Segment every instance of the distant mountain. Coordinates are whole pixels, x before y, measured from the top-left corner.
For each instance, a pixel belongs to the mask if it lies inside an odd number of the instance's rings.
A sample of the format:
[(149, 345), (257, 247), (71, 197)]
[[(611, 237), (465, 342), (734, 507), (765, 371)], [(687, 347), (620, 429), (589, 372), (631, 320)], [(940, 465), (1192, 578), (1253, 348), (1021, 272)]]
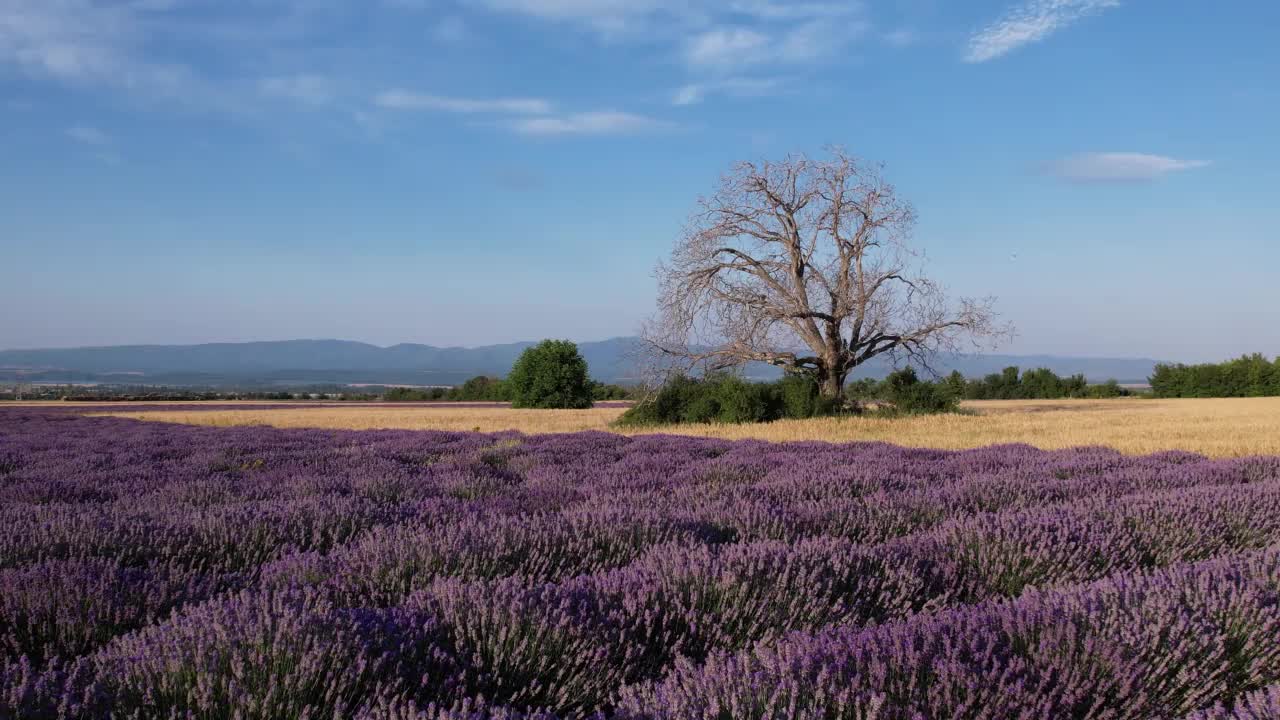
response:
[[(387, 347), (342, 340), (292, 340), (288, 341), (186, 345), (148, 345), (0, 351), (0, 382), (87, 382), (191, 386), (268, 386), (331, 383), (355, 384), (453, 385), (478, 374), (505, 375), (521, 352), (534, 343), (526, 342), (470, 348), (404, 344)], [(1136, 383), (1145, 382), (1156, 361), (1148, 359), (997, 355), (949, 355), (936, 363), (941, 371), (959, 370), (967, 376), (978, 377), (1014, 364), (1023, 368), (1046, 367), (1060, 374), (1084, 373), (1092, 382), (1110, 379)], [(578, 343), (596, 379), (613, 382), (634, 379), (636, 373), (628, 351), (636, 342), (635, 337)], [(861, 368), (856, 377), (881, 377), (891, 369), (884, 362), (872, 362)], [(747, 375), (759, 378), (777, 377), (778, 369), (755, 364), (747, 369)]]
[[(343, 340), (292, 340), (286, 341), (184, 345), (147, 345), (0, 351), (0, 381), (59, 382), (57, 381), (208, 386), (263, 386), (332, 383), (357, 384), (451, 385), (480, 374), (505, 375), (521, 352), (535, 343), (525, 342), (470, 348), (404, 344), (385, 347)], [(628, 378), (626, 353), (634, 339), (619, 338), (578, 344), (595, 377), (609, 382)]]

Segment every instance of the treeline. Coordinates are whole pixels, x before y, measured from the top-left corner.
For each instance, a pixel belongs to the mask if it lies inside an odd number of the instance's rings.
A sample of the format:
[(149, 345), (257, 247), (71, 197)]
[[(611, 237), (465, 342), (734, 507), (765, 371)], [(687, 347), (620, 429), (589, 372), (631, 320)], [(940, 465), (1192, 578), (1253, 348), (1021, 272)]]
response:
[(1063, 377), (1046, 368), (1039, 368), (1022, 371), (1017, 366), (1011, 366), (998, 373), (989, 374), (980, 379), (969, 380), (958, 372), (953, 372), (940, 381), (946, 388), (947, 392), (962, 399), (976, 400), (1021, 399), (1108, 398), (1127, 396), (1133, 394), (1113, 379), (1100, 384), (1090, 384), (1082, 373)]
[(1114, 380), (1091, 385), (1082, 373), (1063, 377), (1046, 368), (1023, 370), (1013, 365), (998, 373), (989, 374), (979, 379), (968, 379), (957, 370), (935, 381), (921, 379), (912, 367), (896, 371), (881, 381), (863, 380), (853, 383), (849, 389), (851, 396), (867, 400), (885, 402), (912, 412), (954, 409), (962, 400), (1002, 400), (1112, 398), (1129, 396), (1133, 393)]
[[(387, 388), (381, 399), (390, 402), (511, 402), (513, 398), (512, 388), (506, 380), (489, 376), (478, 376), (465, 381), (462, 386), (450, 387), (410, 388), (403, 387)], [(637, 395), (637, 390), (620, 385), (589, 381), (589, 387), (593, 401), (620, 401), (634, 399)]]
[(845, 402), (823, 398), (815, 381), (807, 377), (792, 374), (776, 382), (752, 382), (731, 374), (716, 374), (695, 378), (678, 375), (620, 418), (619, 425), (634, 426), (692, 423), (736, 423), (769, 422), (782, 419), (799, 419), (844, 414), (870, 414), (890, 416), (957, 412), (963, 399), (1043, 399), (1120, 397), (1132, 394), (1114, 380), (1091, 386), (1081, 374), (1063, 378), (1045, 368), (1023, 371), (1015, 367), (971, 381), (957, 371), (937, 381), (923, 379), (910, 366), (893, 372), (883, 380), (864, 379), (847, 385)]
[(1182, 364), (1157, 364), (1149, 380), (1153, 392), (1157, 397), (1170, 398), (1218, 398), (1280, 396), (1280, 356), (1273, 362), (1258, 352), (1225, 362), (1188, 365)]
[(466, 381), (462, 386), (418, 388), (406, 387), (389, 387), (382, 396), (383, 400), (393, 402), (462, 401), (483, 402), (506, 402), (510, 400), (509, 388), (499, 379), (486, 376), (477, 376)]
[(874, 414), (885, 416), (950, 412), (958, 410), (961, 398), (944, 383), (921, 380), (912, 367), (894, 372), (882, 381), (864, 380), (847, 388), (847, 399), (824, 398), (817, 383), (810, 376), (788, 375), (775, 382), (753, 382), (731, 374), (714, 374), (697, 378), (678, 376), (670, 380), (649, 397), (625, 413), (617, 422), (623, 426), (639, 426), (694, 423), (755, 423), (851, 414)]
[(809, 378), (791, 375), (774, 382), (752, 382), (731, 374), (713, 374), (703, 377), (675, 376), (654, 393), (622, 415), (617, 422), (620, 426), (640, 426), (694, 423), (749, 423), (768, 422), (785, 418), (798, 419), (838, 413), (839, 408), (821, 398), (817, 384)]

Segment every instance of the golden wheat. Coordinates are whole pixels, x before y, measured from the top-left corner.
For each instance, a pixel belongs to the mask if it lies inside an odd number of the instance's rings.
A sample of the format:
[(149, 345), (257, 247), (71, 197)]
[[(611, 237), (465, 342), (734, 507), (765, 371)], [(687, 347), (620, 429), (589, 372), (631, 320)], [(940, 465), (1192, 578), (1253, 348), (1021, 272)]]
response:
[[(896, 419), (856, 418), (790, 420), (758, 425), (697, 425), (622, 431), (631, 434), (660, 432), (733, 439), (856, 441), (882, 441), (908, 446), (957, 449), (1004, 443), (1025, 443), (1048, 449), (1100, 444), (1133, 454), (1178, 449), (1219, 457), (1280, 453), (1280, 398), (1248, 399), (1158, 400), (1150, 399), (970, 402), (964, 405), (972, 414), (927, 416)], [(623, 410), (615, 408), (567, 411), (515, 410), (504, 407), (398, 407), (382, 405), (191, 411), (112, 412), (107, 414), (151, 420), (206, 425), (259, 425), (359, 429), (389, 428), (435, 430), (518, 431), (531, 434), (607, 430)]]

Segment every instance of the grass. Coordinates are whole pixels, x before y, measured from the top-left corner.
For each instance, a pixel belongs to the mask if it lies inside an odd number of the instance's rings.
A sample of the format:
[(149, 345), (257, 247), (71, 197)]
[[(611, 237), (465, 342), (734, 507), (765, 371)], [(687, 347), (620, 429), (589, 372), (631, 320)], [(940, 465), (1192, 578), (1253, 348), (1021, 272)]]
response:
[[(1032, 401), (984, 401), (964, 403), (968, 414), (897, 418), (849, 418), (782, 421), (759, 425), (701, 425), (625, 430), (625, 434), (670, 433), (736, 439), (854, 441), (884, 441), (907, 446), (958, 449), (1005, 443), (1025, 443), (1047, 449), (1102, 444), (1133, 455), (1175, 449), (1222, 457), (1280, 453), (1280, 398), (1237, 399), (1150, 400), (1146, 399)], [(504, 407), (398, 407), (383, 405), (255, 409), (131, 412), (123, 410), (106, 414), (152, 420), (216, 426), (251, 425), (360, 429), (393, 428), (432, 430), (516, 430), (528, 433), (559, 433), (611, 429), (608, 425), (624, 411), (619, 408), (562, 411), (516, 410)]]

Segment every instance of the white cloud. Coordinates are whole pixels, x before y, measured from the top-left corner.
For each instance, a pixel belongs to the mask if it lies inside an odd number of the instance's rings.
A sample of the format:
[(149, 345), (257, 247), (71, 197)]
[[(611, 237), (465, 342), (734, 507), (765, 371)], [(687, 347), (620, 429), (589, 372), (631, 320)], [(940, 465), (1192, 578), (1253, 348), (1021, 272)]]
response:
[(829, 57), (865, 31), (863, 0), (832, 0), (825, 2), (762, 0), (470, 0), (494, 11), (512, 13), (577, 25), (600, 34), (608, 40), (631, 39), (649, 45), (674, 46), (694, 70), (716, 72), (770, 61), (798, 63)]
[(732, 77), (726, 79), (700, 83), (691, 83), (678, 88), (672, 98), (672, 105), (683, 106), (698, 104), (711, 95), (716, 94), (739, 98), (762, 97), (777, 93), (782, 81), (776, 78), (756, 78)]
[(637, 24), (647, 24), (662, 16), (684, 16), (693, 11), (680, 9), (681, 3), (662, 0), (474, 0), (492, 10), (528, 15), (547, 20), (578, 23), (607, 34), (615, 34), (636, 29)]
[[(533, 135), (629, 133), (664, 127), (658, 120), (596, 104), (563, 108), (543, 97), (503, 96), (500, 89), (465, 90), (465, 97), (414, 92), (411, 78), (422, 61), (438, 69), (459, 58), (445, 46), (468, 41), (478, 34), (477, 8), (564, 23), (563, 30), (597, 33), (607, 41), (632, 42), (682, 64), (688, 73), (671, 81), (673, 87), (686, 82), (671, 102), (690, 105), (714, 97), (753, 97), (775, 93), (777, 81), (743, 77), (764, 72), (754, 65), (799, 65), (831, 57), (862, 31), (863, 0), (377, 0), (367, 3), (341, 0), (0, 0), (0, 74), (11, 72), (80, 90), (136, 96), (146, 100), (264, 120), (285, 101), (339, 115), (366, 129), (388, 121), (396, 111), (423, 111), (480, 116), (480, 121)], [(418, 32), (384, 38), (391, 44), (414, 36), (428, 47), (406, 42), (369, 51), (332, 44), (333, 32), (350, 26), (360, 19), (358, 32), (375, 34), (413, 24)], [(426, 57), (438, 49), (442, 57)]]
[(858, 18), (835, 23), (823, 20), (815, 20), (790, 28), (781, 37), (776, 59), (788, 63), (806, 63), (820, 61), (837, 55), (850, 43), (864, 35), (870, 24)]
[(73, 139), (86, 145), (101, 147), (110, 144), (110, 139), (105, 133), (98, 129), (90, 126), (75, 126), (67, 129), (66, 134)]
[(1210, 162), (1182, 160), (1164, 156), (1129, 152), (1111, 152), (1107, 153), (1084, 153), (1065, 158), (1049, 164), (1046, 170), (1060, 178), (1076, 182), (1131, 182), (1152, 181), (1172, 173), (1206, 167)]
[(141, 26), (151, 15), (169, 10), (173, 3), (150, 0), (105, 3), (92, 0), (0, 0), (0, 63), (13, 64), (33, 75), (50, 77), (69, 82), (108, 84), (133, 88), (156, 88), (171, 90), (186, 78), (187, 70), (180, 65), (143, 59), (137, 48), (143, 35)]
[(702, 102), (705, 96), (706, 92), (705, 86), (697, 84), (689, 84), (678, 88), (672, 99), (672, 104), (679, 106), (693, 105)]
[(494, 11), (522, 14), (548, 20), (575, 23), (611, 36), (644, 30), (696, 29), (737, 20), (748, 20), (754, 22), (793, 22), (850, 15), (862, 11), (862, 0), (835, 0), (828, 2), (794, 2), (787, 0), (617, 0), (470, 0)]
[(744, 28), (717, 28), (697, 35), (689, 39), (685, 53), (686, 60), (690, 65), (703, 67), (720, 68), (749, 64), (762, 61), (771, 43), (770, 38), (759, 32)]
[(484, 99), (449, 97), (416, 93), (404, 90), (391, 90), (379, 94), (374, 101), (377, 106), (385, 110), (398, 111), (416, 110), (437, 111), (457, 114), (509, 116), (513, 119), (499, 121), (499, 125), (522, 135), (600, 135), (629, 134), (666, 127), (666, 123), (640, 115), (617, 111), (596, 111), (555, 114), (553, 104), (548, 100), (537, 98), (506, 98)]
[(378, 95), (375, 99), (375, 104), (381, 108), (393, 110), (426, 110), (465, 114), (487, 113), (540, 115), (552, 112), (552, 104), (547, 100), (536, 98), (514, 98), (480, 99), (449, 97), (418, 93), (404, 90), (389, 90)]
[(1088, 16), (1119, 5), (1119, 0), (1029, 0), (1012, 9), (994, 23), (975, 34), (970, 40), (965, 60), (971, 63), (981, 63), (1000, 57), (1020, 47), (1038, 42)]
[(706, 72), (724, 72), (762, 64), (801, 64), (817, 62), (835, 56), (850, 43), (865, 33), (869, 24), (859, 19), (845, 18), (838, 22), (827, 20), (812, 20), (775, 30), (771, 28), (766, 31), (742, 27), (717, 27), (692, 35), (686, 42), (684, 56), (686, 63), (694, 70)]
[(526, 118), (515, 121), (509, 126), (516, 132), (527, 135), (602, 135), (631, 134), (669, 127), (666, 123), (643, 116), (629, 113), (612, 111), (595, 111), (559, 116)]
[(735, 12), (751, 16), (763, 20), (796, 20), (837, 17), (860, 12), (863, 7), (862, 2), (831, 2), (821, 3), (799, 2), (771, 2), (767, 0), (741, 0), (730, 4), (730, 8)]
[(264, 78), (260, 83), (260, 90), (264, 95), (316, 106), (325, 105), (334, 100), (335, 92), (332, 81), (324, 76), (312, 74), (300, 74)]

